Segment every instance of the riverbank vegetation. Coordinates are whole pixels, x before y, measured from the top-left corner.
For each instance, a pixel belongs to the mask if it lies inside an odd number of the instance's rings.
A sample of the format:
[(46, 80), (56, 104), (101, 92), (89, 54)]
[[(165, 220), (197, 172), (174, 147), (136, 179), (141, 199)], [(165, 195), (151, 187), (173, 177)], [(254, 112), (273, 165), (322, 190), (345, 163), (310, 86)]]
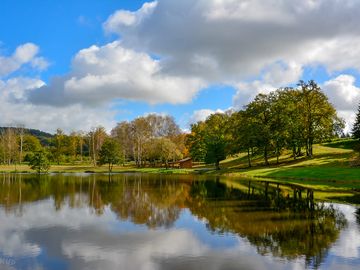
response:
[[(286, 88), (265, 94), (260, 94), (241, 110), (212, 114), (206, 120), (192, 124), (190, 133), (183, 132), (171, 116), (151, 114), (128, 121), (119, 122), (108, 134), (102, 126), (94, 128), (88, 132), (78, 131), (66, 134), (60, 129), (53, 135), (20, 127), (12, 128), (0, 128), (0, 171), (29, 171), (29, 163), (41, 151), (51, 163), (50, 172), (123, 172), (166, 173), (188, 173), (277, 178), (305, 184), (316, 184), (328, 186), (343, 186), (347, 188), (360, 189), (360, 174), (358, 152), (358, 138), (350, 139), (343, 133), (344, 121), (338, 117), (336, 111), (318, 85), (313, 81), (306, 82), (300, 81), (296, 88)], [(171, 162), (190, 156), (195, 163), (194, 169), (171, 169)], [(353, 135), (360, 134), (356, 129), (360, 124), (354, 123)]]

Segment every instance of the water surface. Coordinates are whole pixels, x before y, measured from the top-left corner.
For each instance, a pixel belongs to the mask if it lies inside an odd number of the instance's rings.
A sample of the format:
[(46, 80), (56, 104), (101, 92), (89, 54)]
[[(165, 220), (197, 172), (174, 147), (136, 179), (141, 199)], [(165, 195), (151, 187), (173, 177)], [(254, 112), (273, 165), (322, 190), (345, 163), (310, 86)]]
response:
[(107, 175), (54, 175), (38, 177), (34, 175), (5, 175), (0, 175), (0, 269), (124, 269), (128, 270), (149, 269), (207, 269), (211, 270), (240, 269), (360, 269), (360, 211), (352, 206), (337, 204), (319, 204), (311, 205), (304, 194), (296, 200), (291, 198), (291, 188), (279, 190), (274, 186), (265, 186), (260, 183), (248, 185), (248, 181), (237, 181), (231, 185), (226, 178), (202, 178), (194, 176), (172, 176), (131, 174), (113, 175), (110, 180)]

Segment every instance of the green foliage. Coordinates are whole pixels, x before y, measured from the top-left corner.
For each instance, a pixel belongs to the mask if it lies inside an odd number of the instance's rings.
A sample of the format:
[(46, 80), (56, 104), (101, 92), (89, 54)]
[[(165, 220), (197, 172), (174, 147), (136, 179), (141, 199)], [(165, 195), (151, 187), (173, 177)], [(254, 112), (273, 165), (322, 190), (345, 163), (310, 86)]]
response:
[(352, 136), (356, 139), (360, 139), (360, 105), (359, 103), (358, 111), (357, 112), (355, 121), (353, 125), (352, 132)]
[(226, 159), (226, 152), (227, 138), (226, 129), (228, 122), (229, 117), (227, 114), (223, 114), (217, 113), (218, 114), (213, 114), (208, 117), (205, 122), (206, 127), (204, 139), (205, 139), (206, 151), (205, 162), (209, 164), (214, 162), (216, 169), (220, 169), (219, 165), (222, 160)]
[(29, 159), (29, 165), (33, 171), (34, 169), (38, 174), (43, 173), (47, 173), (50, 168), (50, 164), (46, 154), (44, 151), (38, 151), (34, 153), (33, 154)]
[(123, 161), (123, 157), (120, 144), (115, 140), (110, 138), (106, 138), (100, 149), (99, 154), (99, 164), (101, 165), (108, 164), (108, 167), (109, 173), (112, 172), (113, 165), (119, 163)]
[(162, 137), (163, 138), (154, 138), (150, 140), (145, 145), (146, 150), (145, 152), (145, 156), (150, 160), (148, 161), (152, 162), (154, 166), (157, 160), (158, 160), (165, 164), (165, 165), (167, 169), (169, 165), (169, 161), (173, 160), (173, 161), (183, 158), (182, 154), (175, 143), (170, 140), (170, 139)]
[(227, 129), (229, 117), (229, 115), (217, 113), (209, 116), (205, 122), (200, 122), (191, 126), (191, 134), (188, 135), (187, 141), (191, 156), (195, 160), (204, 161), (209, 164), (214, 162), (216, 169), (219, 169), (220, 160), (221, 161), (225, 159), (228, 151), (227, 145), (228, 141)]
[(39, 139), (36, 137), (32, 135), (28, 134), (27, 133), (24, 137), (23, 146), (23, 151), (28, 152), (33, 152), (41, 150), (41, 146), (42, 147)]
[(213, 114), (205, 121), (191, 125), (191, 132), (188, 136), (187, 141), (191, 156), (196, 160), (205, 161), (209, 163), (215, 163), (217, 168), (220, 161), (224, 159), (228, 154), (235, 154), (242, 151), (247, 152), (248, 164), (251, 168), (253, 157), (258, 153), (262, 153), (265, 164), (269, 165), (269, 158), (276, 156), (277, 164), (283, 150), (287, 149), (292, 150), (293, 159), (303, 155), (303, 149), (308, 157), (313, 157), (313, 143), (320, 143), (341, 135), (344, 124), (343, 120), (338, 117), (334, 108), (329, 102), (327, 96), (323, 93), (318, 85), (313, 81), (306, 82), (300, 81), (297, 88), (284, 88), (268, 94), (258, 94), (254, 100), (245, 106), (243, 110), (229, 114)]
[(191, 125), (191, 133), (187, 135), (186, 144), (189, 149), (190, 154), (194, 161), (204, 161), (206, 154), (206, 146), (205, 141), (204, 139), (206, 126), (204, 122), (199, 122)]

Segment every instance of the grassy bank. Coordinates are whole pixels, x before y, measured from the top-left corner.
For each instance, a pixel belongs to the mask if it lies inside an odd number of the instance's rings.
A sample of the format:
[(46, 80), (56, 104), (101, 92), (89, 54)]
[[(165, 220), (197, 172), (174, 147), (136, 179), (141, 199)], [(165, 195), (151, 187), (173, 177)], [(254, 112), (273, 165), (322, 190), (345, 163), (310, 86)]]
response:
[[(262, 157), (258, 156), (252, 160), (253, 166), (249, 169), (246, 155), (242, 154), (229, 158), (221, 163), (221, 171), (216, 171), (211, 167), (203, 165), (193, 169), (176, 169), (154, 168), (137, 168), (131, 165), (125, 166), (116, 166), (112, 169), (114, 173), (136, 172), (143, 173), (180, 174), (197, 174), (227, 176), (235, 180), (239, 177), (268, 179), (297, 184), (307, 187), (311, 187), (328, 195), (340, 196), (340, 194), (350, 192), (356, 194), (360, 193), (360, 167), (351, 166), (351, 161), (356, 155), (353, 149), (356, 142), (352, 140), (340, 140), (335, 142), (314, 146), (314, 158), (308, 158), (304, 157), (294, 160), (289, 153), (285, 153), (279, 158), (280, 163), (276, 165), (276, 157), (270, 159), (270, 166), (264, 166)], [(65, 164), (61, 165), (51, 165), (50, 173), (79, 173), (83, 172), (102, 173), (107, 173), (107, 166), (95, 167), (89, 164)], [(24, 165), (0, 166), (0, 172), (33, 172), (25, 163)]]

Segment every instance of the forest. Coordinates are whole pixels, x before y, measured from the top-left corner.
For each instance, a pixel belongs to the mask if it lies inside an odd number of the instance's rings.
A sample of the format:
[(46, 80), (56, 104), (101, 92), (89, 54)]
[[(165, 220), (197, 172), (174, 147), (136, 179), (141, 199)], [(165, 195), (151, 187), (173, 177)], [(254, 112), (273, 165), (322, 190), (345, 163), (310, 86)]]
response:
[(313, 80), (306, 82), (300, 81), (296, 87), (281, 88), (268, 94), (259, 94), (250, 102), (240, 110), (230, 110), (224, 113), (211, 114), (206, 120), (191, 124), (189, 132), (183, 132), (175, 121), (173, 117), (168, 115), (150, 114), (139, 117), (131, 121), (124, 121), (117, 124), (108, 135), (104, 127), (99, 126), (88, 131), (76, 131), (66, 134), (59, 128), (54, 135), (34, 131), (21, 127), (6, 127), (0, 129), (0, 163), (9, 165), (30, 162), (37, 153), (42, 153), (52, 164), (91, 164), (95, 166), (106, 164), (132, 164), (137, 167), (152, 167), (161, 166), (168, 167), (170, 162), (186, 157), (192, 157), (194, 161), (214, 164), (216, 168), (220, 169), (220, 161), (224, 160), (227, 156), (242, 152), (247, 154), (248, 167), (252, 167), (252, 157), (261, 155), (265, 166), (269, 164), (269, 157), (277, 157), (277, 161), (283, 151), (291, 151), (293, 159), (303, 156), (313, 157), (314, 153), (312, 145), (343, 136), (344, 121), (339, 118), (335, 109), (317, 83)]

